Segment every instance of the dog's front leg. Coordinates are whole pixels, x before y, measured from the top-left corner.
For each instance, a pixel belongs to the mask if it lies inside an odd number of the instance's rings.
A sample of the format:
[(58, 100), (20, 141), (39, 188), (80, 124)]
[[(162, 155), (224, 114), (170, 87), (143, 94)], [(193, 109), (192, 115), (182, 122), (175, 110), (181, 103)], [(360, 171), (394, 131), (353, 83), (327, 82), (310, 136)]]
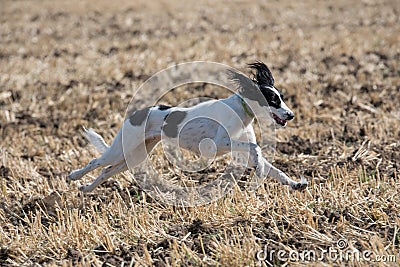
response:
[(261, 178), (267, 176), (271, 177), (277, 181), (284, 185), (288, 185), (293, 190), (300, 190), (298, 191), (304, 190), (307, 186), (307, 180), (302, 176), (300, 182), (296, 182), (289, 177), (282, 171), (275, 167), (262, 156), (261, 148), (258, 145), (256, 150), (255, 148), (256, 157), (252, 155), (252, 151), (250, 149), (250, 160), (253, 164), (257, 164), (256, 167), (256, 175)]
[(229, 138), (221, 139), (215, 143), (216, 145), (217, 153), (221, 154), (231, 152), (247, 152), (249, 156), (247, 163), (248, 167), (256, 169), (256, 175), (260, 177), (265, 176), (265, 167), (264, 160), (262, 156), (261, 149), (257, 144), (249, 142), (234, 140), (230, 140)]
[(219, 152), (221, 151), (228, 152), (232, 151), (239, 152), (249, 152), (248, 167), (252, 167), (256, 169), (256, 176), (261, 177), (269, 176), (284, 185), (289, 185), (292, 190), (304, 190), (307, 186), (307, 182), (303, 176), (300, 182), (297, 182), (288, 177), (285, 173), (275, 167), (262, 156), (261, 148), (256, 144), (243, 141), (239, 141), (226, 139), (222, 139), (220, 142), (216, 143), (216, 147)]
[(263, 159), (264, 169), (267, 173), (266, 174), (274, 179), (284, 185), (289, 185), (292, 190), (304, 190), (307, 186), (307, 180), (303, 177), (302, 176), (300, 182), (297, 182), (288, 177), (284, 172), (280, 170), (275, 167), (269, 162), (264, 158)]

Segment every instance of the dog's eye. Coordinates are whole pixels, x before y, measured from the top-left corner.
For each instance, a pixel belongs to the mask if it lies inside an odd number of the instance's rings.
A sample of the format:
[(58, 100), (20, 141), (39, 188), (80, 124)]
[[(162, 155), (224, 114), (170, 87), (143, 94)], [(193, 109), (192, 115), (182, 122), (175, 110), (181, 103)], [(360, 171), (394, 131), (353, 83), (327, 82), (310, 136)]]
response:
[(270, 95), (269, 93), (269, 98), (267, 99), (269, 104), (270, 105), (274, 107), (278, 107), (280, 106), (280, 102), (281, 102), (279, 97), (275, 93), (271, 93)]
[(280, 101), (280, 99), (278, 95), (274, 93), (272, 93), (271, 95), (271, 99), (274, 103), (275, 102), (279, 103)]
[(268, 105), (273, 106), (271, 107), (279, 108), (281, 103), (280, 97), (272, 90), (269, 87), (265, 86), (261, 86), (261, 90), (264, 96), (268, 103)]

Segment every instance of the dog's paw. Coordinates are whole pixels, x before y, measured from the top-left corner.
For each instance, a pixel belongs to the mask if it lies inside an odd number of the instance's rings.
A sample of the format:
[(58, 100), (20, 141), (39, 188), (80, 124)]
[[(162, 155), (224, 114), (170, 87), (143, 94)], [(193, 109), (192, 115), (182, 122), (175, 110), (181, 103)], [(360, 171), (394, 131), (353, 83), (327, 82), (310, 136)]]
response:
[(79, 179), (83, 176), (81, 176), (79, 171), (77, 170), (75, 170), (71, 172), (67, 177), (67, 181), (74, 181)]
[(308, 183), (306, 179), (302, 176), (301, 175), (301, 179), (300, 182), (299, 182), (292, 184), (291, 189), (294, 190), (301, 191), (305, 189), (307, 187)]
[(92, 190), (90, 186), (91, 185), (83, 185), (79, 187), (79, 190), (82, 192), (87, 193), (92, 191)]

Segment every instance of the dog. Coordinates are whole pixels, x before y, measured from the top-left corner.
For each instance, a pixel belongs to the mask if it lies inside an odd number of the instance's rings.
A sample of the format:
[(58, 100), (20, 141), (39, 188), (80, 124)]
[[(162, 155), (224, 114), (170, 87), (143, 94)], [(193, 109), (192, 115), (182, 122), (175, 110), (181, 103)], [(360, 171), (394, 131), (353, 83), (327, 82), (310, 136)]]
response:
[(110, 147), (105, 143), (102, 137), (92, 129), (84, 130), (84, 134), (91, 144), (95, 146), (102, 155), (89, 162), (85, 167), (72, 171), (68, 177), (69, 181), (79, 180), (86, 174), (98, 168), (103, 167), (101, 174), (91, 183), (80, 187), (82, 192), (90, 192), (110, 177), (142, 163), (153, 149), (161, 140), (172, 143), (207, 158), (211, 158), (231, 152), (248, 154), (247, 167), (255, 169), (255, 174), (259, 177), (270, 177), (294, 190), (304, 190), (307, 186), (307, 180), (302, 176), (299, 183), (291, 179), (282, 171), (276, 168), (262, 156), (261, 148), (257, 144), (255, 134), (252, 125), (256, 114), (266, 114), (280, 127), (285, 127), (288, 121), (293, 120), (294, 114), (285, 103), (282, 94), (274, 85), (274, 79), (270, 70), (263, 62), (257, 61), (248, 65), (252, 72), (251, 78), (232, 70), (228, 72), (229, 79), (238, 87), (237, 92), (224, 99), (206, 101), (190, 107), (175, 107), (160, 105), (150, 107), (129, 113)]

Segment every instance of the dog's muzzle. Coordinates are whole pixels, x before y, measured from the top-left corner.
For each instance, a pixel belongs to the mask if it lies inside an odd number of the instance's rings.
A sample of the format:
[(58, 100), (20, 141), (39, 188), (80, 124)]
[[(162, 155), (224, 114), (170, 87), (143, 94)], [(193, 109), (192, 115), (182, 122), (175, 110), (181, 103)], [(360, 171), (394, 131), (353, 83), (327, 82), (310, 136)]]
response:
[(282, 127), (285, 127), (287, 125), (287, 121), (292, 120), (294, 117), (294, 113), (292, 112), (286, 112), (285, 114), (285, 118), (283, 119), (279, 117), (279, 116), (274, 113), (271, 112), (272, 117), (277, 124)]

